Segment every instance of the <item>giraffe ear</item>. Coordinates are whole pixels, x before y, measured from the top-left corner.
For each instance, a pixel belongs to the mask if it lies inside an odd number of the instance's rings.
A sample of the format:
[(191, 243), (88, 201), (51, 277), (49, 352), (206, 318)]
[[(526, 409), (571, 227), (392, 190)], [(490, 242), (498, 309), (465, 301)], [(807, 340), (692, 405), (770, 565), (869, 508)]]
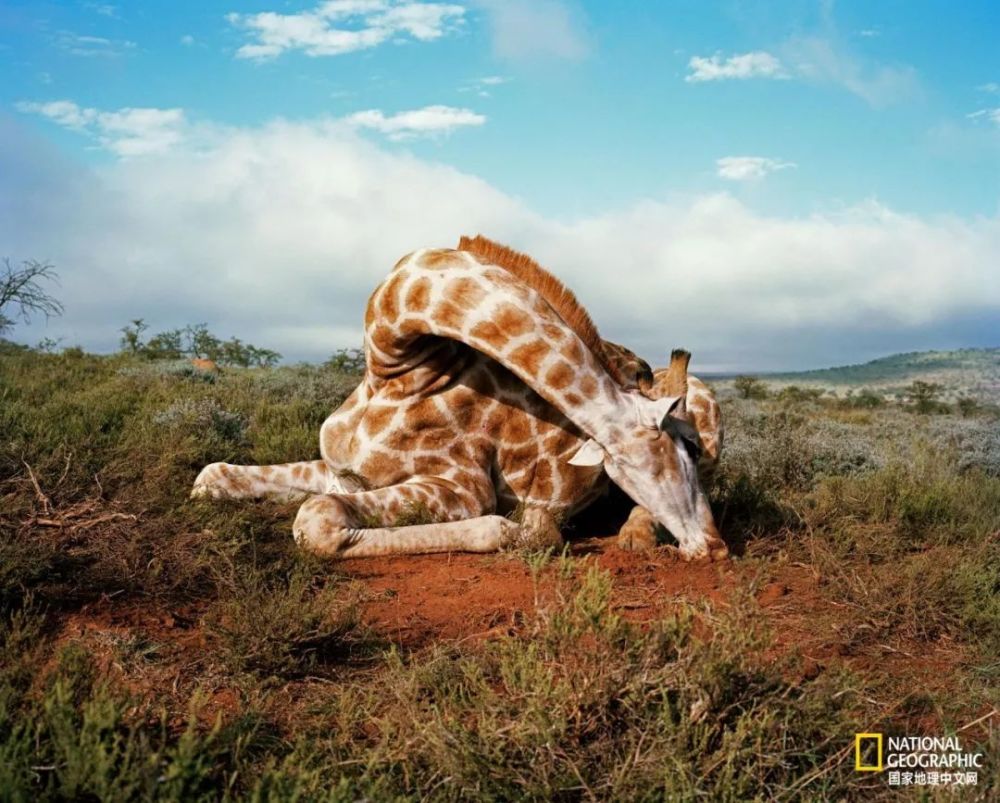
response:
[(667, 430), (672, 420), (673, 414), (683, 414), (685, 410), (683, 396), (668, 396), (663, 398), (656, 400), (655, 405), (657, 424), (661, 430)]
[(591, 467), (603, 464), (605, 456), (603, 448), (593, 439), (588, 439), (580, 448), (568, 461), (570, 465), (585, 467)]

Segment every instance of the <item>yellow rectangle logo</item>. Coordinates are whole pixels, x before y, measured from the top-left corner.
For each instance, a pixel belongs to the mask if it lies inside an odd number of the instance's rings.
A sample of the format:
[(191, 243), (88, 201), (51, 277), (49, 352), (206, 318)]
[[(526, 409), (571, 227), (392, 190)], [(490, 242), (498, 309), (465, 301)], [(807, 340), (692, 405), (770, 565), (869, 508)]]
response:
[[(879, 772), (883, 770), (883, 735), (879, 733), (856, 733), (855, 744), (855, 770), (861, 772)], [(871, 759), (863, 754), (869, 752), (873, 743), (875, 745), (876, 755), (875, 763), (871, 764)]]

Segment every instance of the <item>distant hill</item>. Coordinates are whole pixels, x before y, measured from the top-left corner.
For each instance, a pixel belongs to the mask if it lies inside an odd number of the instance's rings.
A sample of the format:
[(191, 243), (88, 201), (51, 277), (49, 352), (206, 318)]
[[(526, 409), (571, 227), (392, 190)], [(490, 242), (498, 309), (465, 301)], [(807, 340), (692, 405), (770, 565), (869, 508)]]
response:
[(973, 395), (984, 401), (1000, 401), (1000, 348), (947, 350), (896, 354), (860, 364), (797, 372), (759, 374), (760, 378), (774, 385), (823, 386), (837, 391), (865, 387), (889, 393), (908, 385), (915, 380), (940, 383), (945, 387), (945, 396), (953, 398), (959, 395)]

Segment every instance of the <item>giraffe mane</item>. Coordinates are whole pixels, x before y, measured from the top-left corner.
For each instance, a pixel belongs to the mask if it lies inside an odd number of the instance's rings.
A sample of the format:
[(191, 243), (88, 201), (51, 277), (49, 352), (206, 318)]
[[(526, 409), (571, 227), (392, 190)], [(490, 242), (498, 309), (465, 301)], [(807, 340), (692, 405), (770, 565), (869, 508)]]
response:
[(477, 234), (474, 238), (462, 236), (457, 249), (467, 252), (479, 259), (507, 270), (541, 295), (557, 314), (609, 371), (614, 371), (607, 359), (600, 334), (592, 318), (571, 290), (559, 279), (527, 255)]

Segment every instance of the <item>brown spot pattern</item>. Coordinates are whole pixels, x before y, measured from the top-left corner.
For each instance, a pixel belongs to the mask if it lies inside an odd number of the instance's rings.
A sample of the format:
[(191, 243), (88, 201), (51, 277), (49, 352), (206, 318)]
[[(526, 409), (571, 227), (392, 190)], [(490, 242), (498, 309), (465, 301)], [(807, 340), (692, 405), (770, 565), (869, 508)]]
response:
[(482, 302), (486, 295), (484, 288), (476, 281), (466, 276), (452, 281), (445, 287), (445, 295), (455, 303), (466, 309), (472, 309)]
[(551, 387), (557, 390), (562, 390), (568, 387), (574, 380), (575, 376), (575, 372), (568, 362), (560, 361), (546, 372), (545, 380)]
[(510, 360), (522, 368), (531, 376), (538, 376), (540, 365), (550, 350), (547, 344), (539, 339), (519, 347), (510, 354)]
[(507, 333), (502, 330), (492, 321), (484, 321), (474, 326), (470, 332), (470, 337), (486, 344), (496, 350), (500, 350), (509, 339)]
[(429, 280), (425, 278), (419, 278), (410, 285), (405, 298), (405, 305), (408, 310), (417, 311), (424, 310), (427, 306), (429, 301), (431, 285)]
[(434, 249), (424, 253), (421, 258), (420, 265), (425, 268), (439, 270), (454, 264), (457, 260), (456, 251), (451, 249)]
[(402, 281), (402, 274), (396, 274), (389, 279), (384, 285), (378, 303), (379, 308), (378, 315), (390, 323), (394, 323), (399, 314), (399, 292)]
[(395, 412), (395, 407), (381, 406), (370, 406), (365, 412), (363, 419), (363, 423), (366, 430), (370, 435), (375, 435), (383, 431), (392, 419)]
[(586, 399), (591, 400), (595, 398), (598, 390), (596, 381), (590, 375), (584, 375), (580, 380), (578, 384), (578, 388)]
[(461, 329), (466, 316), (465, 311), (449, 301), (445, 301), (434, 308), (432, 315), (434, 321), (438, 322), (442, 327), (451, 332), (456, 333)]
[(511, 304), (504, 304), (500, 305), (493, 316), (497, 326), (510, 337), (518, 337), (531, 331), (534, 326), (533, 320), (522, 310)]

